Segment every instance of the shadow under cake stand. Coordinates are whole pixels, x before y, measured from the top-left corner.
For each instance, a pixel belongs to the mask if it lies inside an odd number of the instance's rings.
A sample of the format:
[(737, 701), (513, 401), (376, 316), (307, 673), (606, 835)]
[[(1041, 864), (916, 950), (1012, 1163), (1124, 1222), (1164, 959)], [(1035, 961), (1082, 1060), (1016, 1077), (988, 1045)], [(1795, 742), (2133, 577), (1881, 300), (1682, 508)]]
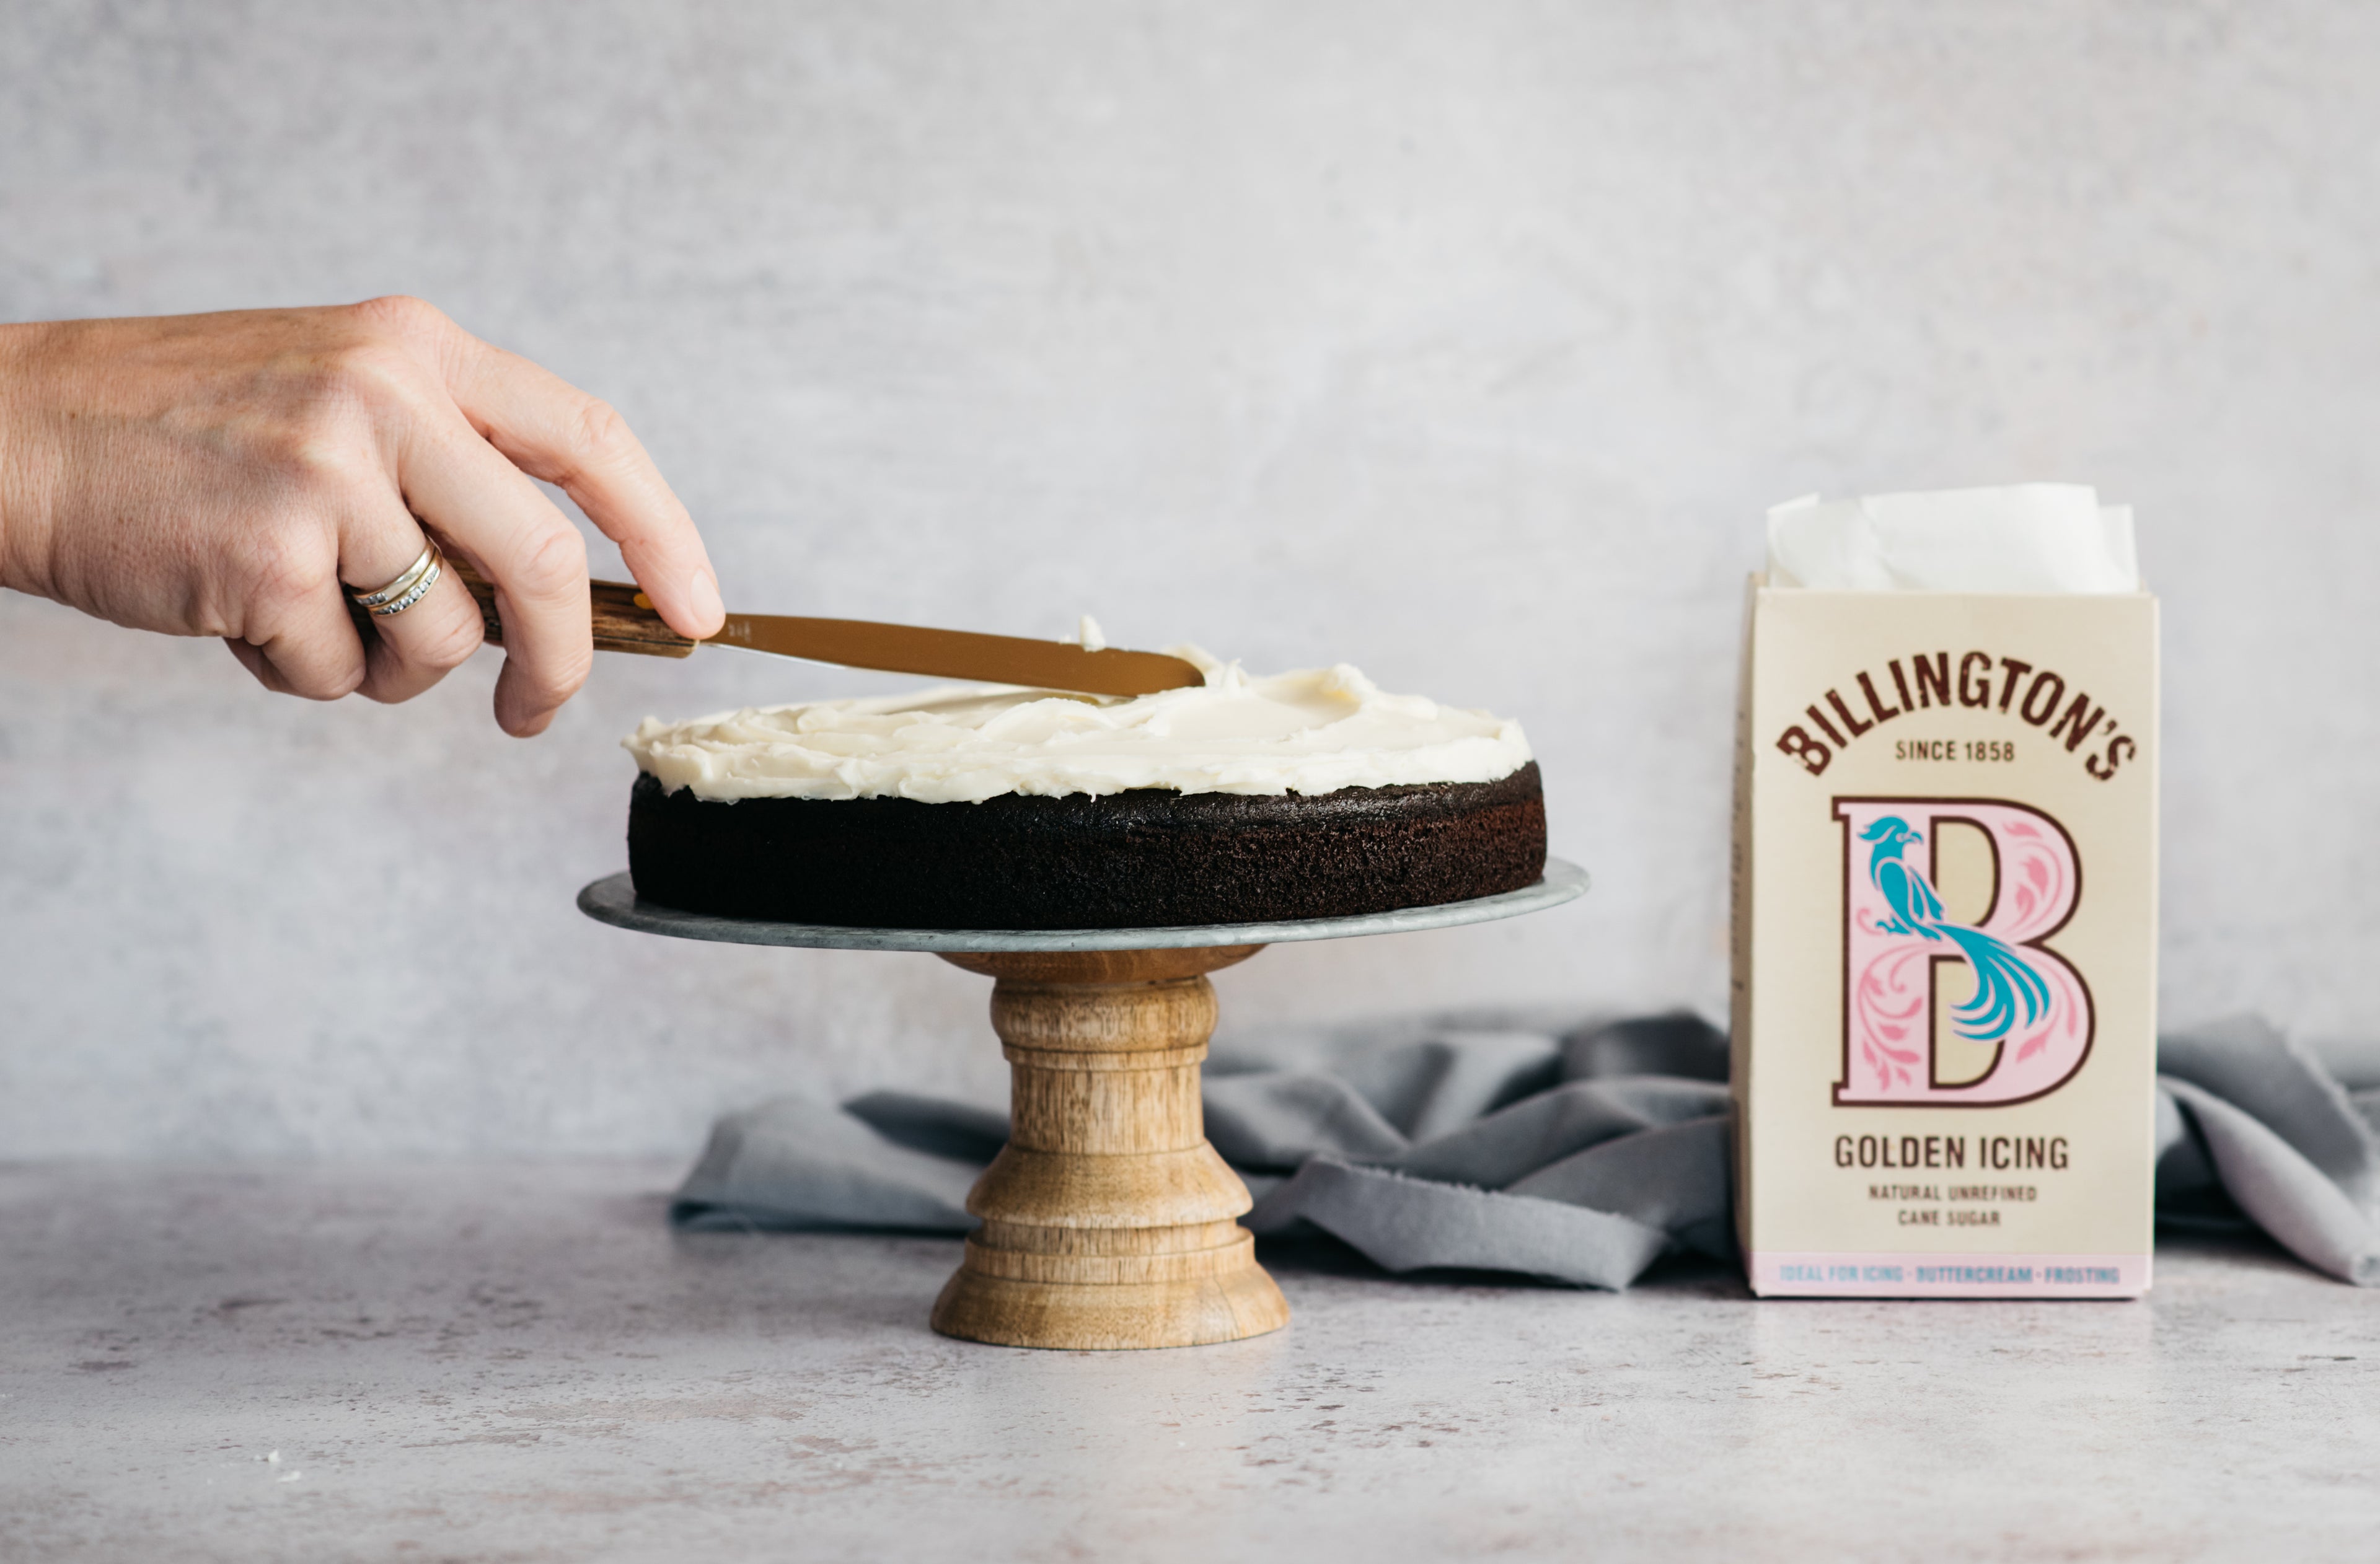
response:
[(1523, 890), (1470, 901), (1345, 917), (1165, 927), (1048, 930), (913, 930), (795, 924), (693, 914), (638, 900), (625, 871), (586, 886), (577, 904), (589, 917), (630, 930), (722, 943), (927, 952), (995, 979), (990, 1018), (1012, 1069), (1011, 1139), (971, 1192), (966, 1208), (983, 1221), (931, 1313), (932, 1328), (953, 1337), (1005, 1345), (1073, 1350), (1172, 1347), (1240, 1340), (1285, 1326), (1290, 1311), (1237, 1219), (1253, 1206), (1245, 1186), (1204, 1138), (1199, 1072), (1219, 1012), (1207, 973), (1246, 960), (1266, 944), (1421, 930), (1506, 918), (1560, 904), (1584, 893), (1588, 878), (1577, 866), (1548, 858), (1542, 880)]

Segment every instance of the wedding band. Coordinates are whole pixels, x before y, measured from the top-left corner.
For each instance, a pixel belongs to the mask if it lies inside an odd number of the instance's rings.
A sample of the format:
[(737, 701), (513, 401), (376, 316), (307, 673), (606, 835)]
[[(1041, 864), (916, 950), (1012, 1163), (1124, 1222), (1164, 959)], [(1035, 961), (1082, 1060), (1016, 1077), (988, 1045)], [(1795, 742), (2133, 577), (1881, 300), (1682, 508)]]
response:
[(368, 592), (349, 591), (350, 600), (377, 617), (387, 617), (401, 613), (415, 604), (436, 584), (443, 573), (443, 561), (434, 542), (426, 540), (422, 552), (405, 572), (380, 588)]

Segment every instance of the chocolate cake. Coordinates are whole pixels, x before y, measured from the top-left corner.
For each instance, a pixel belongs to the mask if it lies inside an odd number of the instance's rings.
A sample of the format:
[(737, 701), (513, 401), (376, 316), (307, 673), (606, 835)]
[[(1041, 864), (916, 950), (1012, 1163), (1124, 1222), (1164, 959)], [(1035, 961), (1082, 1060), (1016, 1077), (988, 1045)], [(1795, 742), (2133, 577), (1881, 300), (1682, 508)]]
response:
[(1547, 833), (1539, 772), (1516, 723), (1380, 691), (1347, 666), (1254, 679), (1180, 648), (1211, 668), (1207, 687), (1125, 700), (976, 687), (742, 711), (671, 726), (650, 721), (626, 743), (643, 769), (631, 795), (628, 857), (638, 897), (665, 905), (730, 916), (873, 927), (1038, 928), (1156, 927), (1350, 915), (1472, 899), (1523, 888), (1542, 878)]

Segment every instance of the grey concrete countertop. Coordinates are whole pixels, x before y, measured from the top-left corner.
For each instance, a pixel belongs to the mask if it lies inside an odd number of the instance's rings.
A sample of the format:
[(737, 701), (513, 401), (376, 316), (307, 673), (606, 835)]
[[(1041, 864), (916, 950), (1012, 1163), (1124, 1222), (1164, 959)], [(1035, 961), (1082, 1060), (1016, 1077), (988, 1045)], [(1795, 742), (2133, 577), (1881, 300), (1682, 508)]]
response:
[(674, 1167), (548, 1165), (212, 1170), (22, 1167), (0, 1173), (0, 1558), (31, 1559), (745, 1559), (1663, 1558), (2369, 1558), (2380, 1549), (2380, 1298), (2323, 1279), (2258, 1244), (2167, 1243), (2147, 1303), (1754, 1303), (1726, 1271), (1676, 1268), (1621, 1296), (1460, 1279), (1396, 1282), (1318, 1250), (1269, 1255), (1298, 1317), (1284, 1333), (1228, 1346), (1138, 1354), (1046, 1354), (942, 1340), (923, 1323), (956, 1243), (877, 1237), (673, 1235), (661, 1221)]

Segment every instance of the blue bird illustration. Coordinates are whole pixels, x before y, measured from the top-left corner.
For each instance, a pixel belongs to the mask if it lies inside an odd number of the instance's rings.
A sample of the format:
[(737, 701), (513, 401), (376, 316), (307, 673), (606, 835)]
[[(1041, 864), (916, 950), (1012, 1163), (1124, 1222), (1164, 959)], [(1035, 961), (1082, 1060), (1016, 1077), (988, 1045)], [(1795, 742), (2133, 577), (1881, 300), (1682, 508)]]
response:
[(1954, 1009), (1954, 1025), (1961, 1035), (1977, 1042), (2003, 1038), (2017, 1024), (2017, 1010), (2022, 1006), (2024, 1024), (2032, 1024), (2049, 1005), (2048, 985), (2000, 939), (1947, 919), (1943, 904), (1932, 886), (1902, 859), (1907, 844), (1925, 839), (1898, 816), (1883, 816), (1861, 832), (1861, 840), (1874, 843), (1869, 865), (1870, 879), (1892, 911), (1882, 926), (1888, 931), (1955, 944), (1976, 975), (1979, 989), (1971, 1000)]

